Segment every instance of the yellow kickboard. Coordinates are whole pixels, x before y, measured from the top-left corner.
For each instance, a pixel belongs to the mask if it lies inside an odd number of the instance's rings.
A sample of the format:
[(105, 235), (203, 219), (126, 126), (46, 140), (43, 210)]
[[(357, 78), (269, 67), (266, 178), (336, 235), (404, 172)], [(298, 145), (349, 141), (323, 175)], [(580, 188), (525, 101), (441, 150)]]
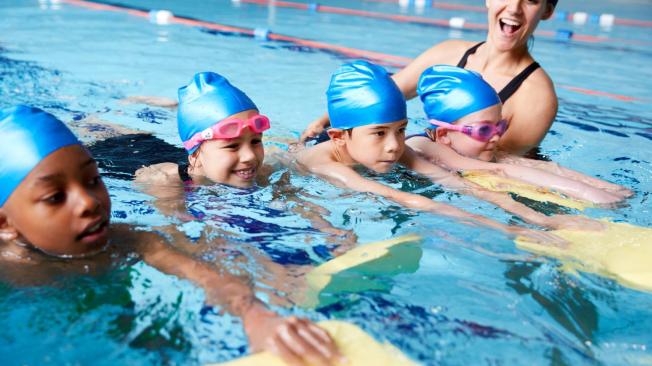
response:
[(500, 176), (494, 173), (487, 171), (474, 171), (466, 171), (462, 174), (464, 178), (490, 191), (513, 193), (529, 199), (541, 202), (548, 202), (582, 211), (594, 205), (590, 202), (568, 198), (547, 189), (516, 180)]
[(614, 223), (605, 221), (606, 229), (598, 231), (585, 231), (564, 229), (550, 232), (570, 242), (567, 248), (563, 248), (543, 245), (530, 242), (519, 236), (516, 241), (518, 247), (536, 253), (557, 258), (563, 261), (566, 269), (571, 271), (578, 270), (594, 273), (614, 279), (624, 286), (641, 290), (652, 291), (652, 228), (640, 227), (624, 223)]
[(323, 293), (356, 292), (371, 290), (387, 291), (392, 285), (385, 279), (374, 280), (373, 276), (387, 276), (400, 273), (411, 273), (417, 271), (422, 252), (419, 242), (422, 237), (412, 234), (359, 246), (336, 258), (322, 264), (314, 269), (305, 276), (308, 287), (302, 306), (310, 308), (327, 305), (334, 300)]
[[(326, 330), (334, 340), (338, 348), (347, 361), (346, 363), (342, 363), (336, 366), (414, 366), (419, 365), (405, 356), (402, 352), (389, 343), (379, 343), (369, 335), (355, 325), (346, 322), (338, 321), (325, 321), (319, 323), (319, 326)], [(279, 357), (267, 352), (262, 352), (218, 365), (220, 366), (287, 366)]]

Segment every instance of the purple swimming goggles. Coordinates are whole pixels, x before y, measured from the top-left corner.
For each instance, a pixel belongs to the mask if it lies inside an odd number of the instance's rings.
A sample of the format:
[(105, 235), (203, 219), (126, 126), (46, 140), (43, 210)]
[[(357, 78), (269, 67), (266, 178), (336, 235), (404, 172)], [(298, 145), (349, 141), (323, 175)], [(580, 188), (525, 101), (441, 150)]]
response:
[(441, 128), (461, 132), (476, 140), (483, 142), (487, 142), (496, 135), (501, 136), (504, 134), (509, 126), (509, 121), (502, 119), (496, 123), (489, 121), (481, 121), (477, 122), (473, 125), (463, 125), (459, 126), (444, 122), (432, 119), (428, 122)]

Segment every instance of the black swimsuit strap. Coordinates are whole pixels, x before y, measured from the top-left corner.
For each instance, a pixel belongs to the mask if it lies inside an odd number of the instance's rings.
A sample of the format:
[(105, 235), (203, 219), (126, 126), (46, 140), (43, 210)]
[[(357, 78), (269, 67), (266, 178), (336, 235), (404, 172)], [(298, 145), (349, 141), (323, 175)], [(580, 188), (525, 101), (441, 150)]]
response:
[(541, 66), (537, 62), (533, 62), (515, 77), (499, 92), (499, 96), (502, 103), (505, 103), (517, 90), (526, 79), (536, 70)]
[(467, 60), (470, 55), (474, 54), (479, 47), (485, 43), (484, 41), (475, 45), (467, 50), (462, 57), (459, 62), (458, 61), (457, 67), (463, 68), (466, 66)]
[[(521, 85), (534, 71), (540, 67), (540, 66), (537, 62), (533, 62), (516, 76), (499, 92), (499, 96), (502, 103), (505, 103), (518, 89)], [(462, 57), (456, 66), (463, 68), (466, 66), (467, 60), (470, 55), (474, 54), (481, 45), (486, 42), (480, 42), (467, 50)]]
[(188, 173), (189, 165), (187, 164), (179, 164), (178, 167), (178, 172), (180, 179), (184, 182), (192, 182), (192, 179)]

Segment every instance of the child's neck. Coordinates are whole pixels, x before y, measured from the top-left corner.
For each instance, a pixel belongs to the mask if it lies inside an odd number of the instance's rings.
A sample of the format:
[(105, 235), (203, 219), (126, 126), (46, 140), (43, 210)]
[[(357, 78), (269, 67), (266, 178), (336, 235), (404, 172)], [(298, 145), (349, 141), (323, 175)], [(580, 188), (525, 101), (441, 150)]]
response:
[(346, 146), (340, 146), (336, 144), (331, 141), (328, 142), (332, 145), (331, 150), (331, 155), (334, 161), (338, 162), (345, 165), (350, 166), (356, 165), (359, 163), (353, 159), (347, 150)]

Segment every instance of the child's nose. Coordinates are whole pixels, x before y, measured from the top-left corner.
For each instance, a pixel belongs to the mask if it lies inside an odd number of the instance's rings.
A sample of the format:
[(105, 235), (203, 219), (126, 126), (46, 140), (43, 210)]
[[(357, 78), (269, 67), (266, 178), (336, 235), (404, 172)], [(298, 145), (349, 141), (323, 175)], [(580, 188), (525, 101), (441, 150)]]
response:
[(256, 157), (253, 146), (252, 146), (248, 144), (244, 144), (240, 149), (239, 154), (241, 162), (249, 162), (255, 160)]
[(78, 216), (82, 216), (91, 215), (96, 213), (99, 206), (100, 206), (100, 202), (96, 195), (90, 192), (85, 189), (80, 189), (77, 198), (77, 206), (76, 208)]
[(398, 150), (400, 146), (401, 141), (400, 143), (399, 137), (398, 137), (394, 135), (389, 135), (386, 140), (385, 143), (385, 150), (388, 152), (394, 152)]
[(489, 142), (497, 143), (500, 140), (501, 136), (497, 133), (496, 133), (490, 138)]

